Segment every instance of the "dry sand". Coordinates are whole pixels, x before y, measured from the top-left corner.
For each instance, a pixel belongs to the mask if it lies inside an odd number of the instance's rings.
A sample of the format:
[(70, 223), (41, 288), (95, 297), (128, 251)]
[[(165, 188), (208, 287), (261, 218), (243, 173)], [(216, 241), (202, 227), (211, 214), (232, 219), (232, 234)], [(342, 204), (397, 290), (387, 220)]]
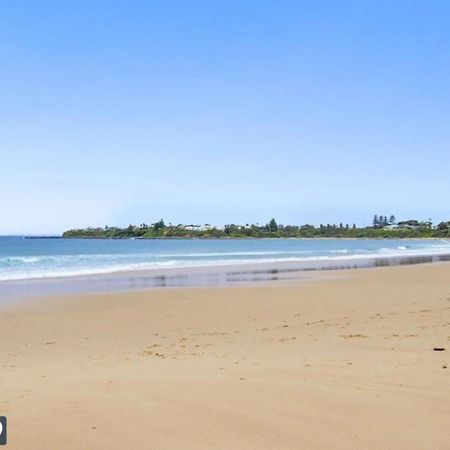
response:
[[(9, 449), (354, 449), (450, 449), (450, 264), (334, 272), (326, 280), (241, 288), (156, 290), (147, 292), (49, 298), (3, 307), (0, 311), (0, 415), (9, 416)], [(444, 347), (447, 351), (433, 351), (434, 347)]]

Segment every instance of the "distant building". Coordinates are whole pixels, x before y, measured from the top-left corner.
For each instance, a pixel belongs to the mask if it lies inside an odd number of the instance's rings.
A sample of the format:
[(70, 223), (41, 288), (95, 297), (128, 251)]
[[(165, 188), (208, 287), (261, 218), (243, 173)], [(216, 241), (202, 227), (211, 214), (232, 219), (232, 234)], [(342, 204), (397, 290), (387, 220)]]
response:
[(406, 220), (408, 221), (403, 221), (398, 223), (398, 228), (403, 229), (409, 229), (428, 228), (432, 228), (432, 221), (420, 222), (416, 220)]
[(191, 231), (206, 231), (219, 227), (216, 227), (210, 224), (198, 225), (191, 224), (189, 225), (182, 225), (178, 227), (183, 228), (186, 230)]

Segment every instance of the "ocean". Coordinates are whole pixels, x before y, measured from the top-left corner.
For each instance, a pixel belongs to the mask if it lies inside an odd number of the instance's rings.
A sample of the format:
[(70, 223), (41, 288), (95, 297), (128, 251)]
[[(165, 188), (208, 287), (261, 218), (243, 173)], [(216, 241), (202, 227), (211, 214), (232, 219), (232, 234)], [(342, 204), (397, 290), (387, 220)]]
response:
[(108, 274), (126, 271), (144, 271), (177, 269), (233, 265), (238, 266), (263, 263), (294, 262), (302, 263), (311, 262), (327, 265), (335, 261), (354, 261), (360, 259), (417, 256), (428, 256), (450, 254), (450, 240), (419, 240), (313, 239), (217, 239), (205, 240), (197, 239), (147, 240), (132, 239), (124, 240), (89, 240), (12, 237), (0, 237), (0, 282), (15, 280), (26, 280)]

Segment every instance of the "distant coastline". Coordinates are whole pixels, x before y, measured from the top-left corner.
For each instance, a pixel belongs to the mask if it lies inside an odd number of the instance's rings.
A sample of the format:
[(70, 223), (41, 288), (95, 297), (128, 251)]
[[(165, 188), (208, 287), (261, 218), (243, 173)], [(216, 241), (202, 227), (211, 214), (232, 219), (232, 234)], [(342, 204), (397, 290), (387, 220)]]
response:
[(74, 229), (65, 231), (61, 237), (65, 239), (71, 238), (80, 239), (250, 239), (273, 238), (313, 238), (376, 239), (421, 239), (434, 238), (441, 239), (450, 237), (450, 221), (433, 225), (431, 221), (426, 222), (415, 220), (396, 222), (395, 217), (375, 216), (371, 227), (360, 227), (343, 223), (335, 224), (323, 224), (316, 226), (308, 224), (302, 225), (279, 225), (273, 218), (265, 225), (255, 224), (215, 226), (209, 224), (201, 225), (179, 225), (166, 224), (162, 219), (152, 224), (130, 225), (124, 228), (116, 227), (92, 228)]

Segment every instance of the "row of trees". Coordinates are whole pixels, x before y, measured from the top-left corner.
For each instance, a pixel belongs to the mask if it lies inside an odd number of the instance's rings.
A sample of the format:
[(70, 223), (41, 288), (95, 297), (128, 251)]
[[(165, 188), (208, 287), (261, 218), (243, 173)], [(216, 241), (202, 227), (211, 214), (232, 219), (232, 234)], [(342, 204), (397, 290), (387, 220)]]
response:
[(396, 218), (394, 215), (390, 215), (389, 220), (387, 216), (379, 215), (375, 215), (373, 219), (373, 227), (376, 228), (381, 228), (396, 224)]
[(229, 224), (222, 228), (208, 227), (201, 229), (179, 225), (166, 224), (162, 219), (150, 225), (143, 223), (138, 226), (130, 225), (125, 228), (114, 227), (75, 229), (64, 232), (63, 238), (263, 238), (267, 237), (302, 238), (393, 238), (450, 237), (450, 222), (442, 222), (434, 229), (429, 222), (420, 222), (415, 220), (400, 222), (398, 227), (389, 227), (396, 224), (396, 218), (392, 215), (388, 220), (386, 216), (376, 215), (372, 227), (358, 227), (354, 224), (322, 224), (318, 227), (309, 224), (301, 225), (286, 225), (278, 224), (275, 219), (271, 219), (266, 225), (254, 224), (239, 225)]

